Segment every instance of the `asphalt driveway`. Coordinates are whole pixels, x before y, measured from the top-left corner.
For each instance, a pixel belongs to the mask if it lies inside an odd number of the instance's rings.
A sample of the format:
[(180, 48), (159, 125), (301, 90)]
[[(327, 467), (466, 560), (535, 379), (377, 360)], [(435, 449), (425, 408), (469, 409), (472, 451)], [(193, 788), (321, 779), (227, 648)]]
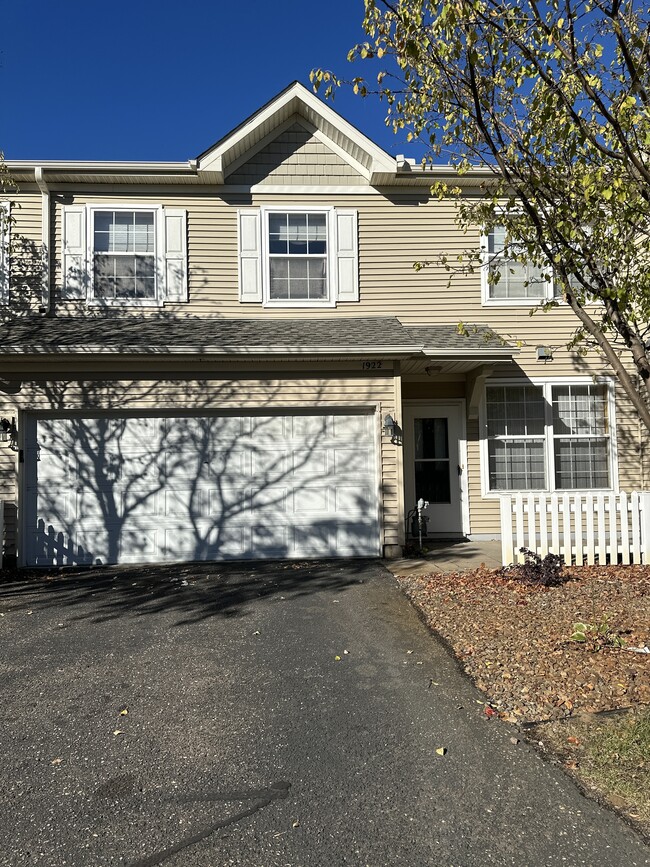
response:
[(443, 647), (429, 634), (380, 564), (351, 561), (321, 564), (272, 563), (110, 570), (0, 585), (0, 771), (0, 864), (9, 865), (165, 867), (293, 867), (355, 865), (362, 867), (511, 865), (640, 865), (650, 863), (650, 850), (617, 817), (582, 796), (568, 778), (523, 743), (512, 744), (513, 730), (484, 716), (480, 698)]

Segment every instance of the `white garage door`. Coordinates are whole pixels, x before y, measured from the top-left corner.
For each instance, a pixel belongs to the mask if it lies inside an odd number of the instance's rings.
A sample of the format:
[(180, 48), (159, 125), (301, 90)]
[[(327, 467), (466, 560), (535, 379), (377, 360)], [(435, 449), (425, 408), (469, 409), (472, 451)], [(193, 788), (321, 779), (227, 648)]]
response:
[(251, 558), (288, 558), (379, 555), (378, 497), (374, 416), (366, 414), (304, 416), (297, 414), (236, 417), (163, 417), (33, 418), (27, 426), (25, 457), (25, 552), (29, 565), (59, 565)]

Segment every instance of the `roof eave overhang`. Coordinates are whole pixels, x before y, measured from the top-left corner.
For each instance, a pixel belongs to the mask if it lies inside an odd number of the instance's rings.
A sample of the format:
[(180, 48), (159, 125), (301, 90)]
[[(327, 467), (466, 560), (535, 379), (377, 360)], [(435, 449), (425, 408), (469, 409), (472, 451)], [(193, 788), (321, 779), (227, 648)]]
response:
[(50, 346), (28, 345), (11, 345), (2, 347), (1, 354), (5, 356), (22, 357), (38, 357), (49, 356), (53, 357), (87, 355), (115, 356), (119, 355), (154, 356), (173, 355), (234, 357), (249, 356), (268, 357), (323, 356), (339, 356), (343, 353), (347, 356), (405, 358), (421, 354), (421, 348), (414, 346), (364, 346), (332, 347), (307, 346), (303, 347), (278, 346), (260, 347), (240, 346), (167, 346), (163, 347), (137, 346), (112, 347), (108, 346), (66, 346), (55, 348)]

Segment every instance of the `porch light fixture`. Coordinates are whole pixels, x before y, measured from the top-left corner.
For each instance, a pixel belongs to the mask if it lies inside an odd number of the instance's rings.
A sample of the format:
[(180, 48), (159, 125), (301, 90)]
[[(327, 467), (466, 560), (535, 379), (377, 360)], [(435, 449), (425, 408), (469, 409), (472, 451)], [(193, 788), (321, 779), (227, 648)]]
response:
[(392, 444), (400, 445), (402, 442), (402, 432), (400, 427), (390, 414), (387, 414), (384, 418), (382, 428), (382, 435), (390, 439)]
[(393, 418), (389, 413), (384, 418), (382, 430), (382, 435), (388, 437), (392, 439), (395, 435), (396, 429), (396, 424)]
[(6, 418), (0, 418), (0, 443), (6, 443), (15, 439), (17, 432), (15, 421), (15, 417), (10, 421)]

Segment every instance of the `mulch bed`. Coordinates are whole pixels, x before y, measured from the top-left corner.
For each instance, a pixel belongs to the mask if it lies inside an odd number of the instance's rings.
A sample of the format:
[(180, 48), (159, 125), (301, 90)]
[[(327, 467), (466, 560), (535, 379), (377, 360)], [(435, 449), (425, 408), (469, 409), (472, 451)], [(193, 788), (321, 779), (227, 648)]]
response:
[[(633, 653), (630, 648), (650, 645), (650, 567), (637, 566), (595, 567), (569, 567), (570, 580), (558, 587), (548, 588), (528, 585), (500, 570), (481, 569), (465, 573), (436, 573), (423, 576), (397, 577), (401, 586), (432, 629), (446, 639), (478, 687), (485, 692), (490, 706), (504, 719), (522, 724), (563, 718), (583, 712), (596, 712), (650, 703), (650, 654)], [(597, 624), (605, 618), (612, 634), (623, 638), (624, 648), (614, 647), (606, 642), (583, 644), (570, 640), (575, 621)]]

